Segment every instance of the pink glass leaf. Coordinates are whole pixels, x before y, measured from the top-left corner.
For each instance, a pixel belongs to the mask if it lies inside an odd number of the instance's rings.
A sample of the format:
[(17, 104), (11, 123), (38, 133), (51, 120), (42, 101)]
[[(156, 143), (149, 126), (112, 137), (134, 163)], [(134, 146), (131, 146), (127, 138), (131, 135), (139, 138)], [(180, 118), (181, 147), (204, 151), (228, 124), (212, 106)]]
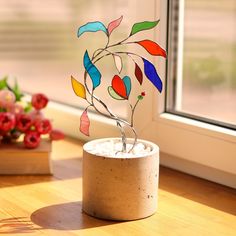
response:
[(90, 122), (89, 118), (87, 114), (87, 108), (82, 114), (80, 118), (80, 133), (81, 131), (84, 135), (89, 136), (89, 132)]
[(120, 24), (123, 18), (123, 16), (120, 17), (120, 18), (113, 21), (109, 23), (107, 30), (108, 30), (108, 35), (110, 35), (114, 29), (118, 27)]
[(113, 55), (113, 56), (115, 63), (117, 69), (119, 73), (121, 72), (123, 67), (122, 58), (121, 57), (117, 55)]

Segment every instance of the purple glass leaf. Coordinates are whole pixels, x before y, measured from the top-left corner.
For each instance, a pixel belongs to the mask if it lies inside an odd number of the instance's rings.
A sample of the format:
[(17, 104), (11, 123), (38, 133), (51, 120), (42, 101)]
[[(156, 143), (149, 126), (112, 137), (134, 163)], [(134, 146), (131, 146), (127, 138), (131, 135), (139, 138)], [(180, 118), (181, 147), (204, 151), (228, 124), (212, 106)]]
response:
[(163, 88), (162, 82), (158, 74), (157, 73), (156, 69), (152, 63), (147, 60), (143, 58), (142, 57), (144, 64), (144, 71), (146, 76), (153, 84), (159, 91), (161, 94), (162, 90), (162, 86)]

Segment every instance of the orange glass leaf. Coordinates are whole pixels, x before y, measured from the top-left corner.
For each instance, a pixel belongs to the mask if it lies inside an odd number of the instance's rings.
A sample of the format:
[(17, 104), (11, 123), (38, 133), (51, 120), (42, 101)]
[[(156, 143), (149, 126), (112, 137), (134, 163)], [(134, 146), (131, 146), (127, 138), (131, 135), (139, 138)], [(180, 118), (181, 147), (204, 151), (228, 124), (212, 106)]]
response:
[(135, 75), (140, 84), (141, 85), (142, 85), (143, 79), (143, 74), (141, 69), (140, 68), (136, 62), (135, 64)]
[(127, 99), (126, 87), (122, 79), (117, 75), (115, 75), (112, 80), (112, 87), (118, 95), (126, 99)]
[(81, 131), (84, 135), (89, 136), (89, 132), (90, 122), (87, 112), (87, 108), (82, 114), (80, 118), (80, 133)]
[(167, 54), (166, 56), (166, 51), (162, 48), (156, 43), (150, 40), (144, 40), (136, 42), (136, 43), (140, 45), (144, 48), (152, 55), (157, 56), (161, 56), (165, 58), (166, 58)]

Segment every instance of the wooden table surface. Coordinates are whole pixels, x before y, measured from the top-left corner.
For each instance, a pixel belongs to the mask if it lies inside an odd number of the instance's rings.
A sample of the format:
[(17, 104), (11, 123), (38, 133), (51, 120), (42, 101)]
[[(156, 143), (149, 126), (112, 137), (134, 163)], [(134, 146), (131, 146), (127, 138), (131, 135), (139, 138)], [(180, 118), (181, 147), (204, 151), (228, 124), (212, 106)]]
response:
[(236, 190), (219, 185), (185, 174), (163, 167), (160, 170), (159, 203), (158, 212), (154, 215), (145, 219), (127, 222), (114, 222), (101, 220), (88, 216), (81, 212), (82, 191), (81, 186), (82, 181), (81, 176), (81, 162), (82, 152), (81, 143), (69, 139), (53, 143), (53, 158), (54, 176), (0, 176), (0, 235), (58, 235), (117, 236), (149, 236), (153, 235), (158, 236), (186, 236), (236, 236)]

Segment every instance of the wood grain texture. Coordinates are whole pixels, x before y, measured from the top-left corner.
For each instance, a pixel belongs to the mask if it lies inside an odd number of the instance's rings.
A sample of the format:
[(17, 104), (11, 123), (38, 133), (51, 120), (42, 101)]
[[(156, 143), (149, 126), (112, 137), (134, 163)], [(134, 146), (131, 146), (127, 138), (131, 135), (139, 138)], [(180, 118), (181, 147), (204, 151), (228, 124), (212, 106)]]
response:
[(53, 143), (53, 153), (52, 151), (54, 176), (0, 176), (0, 235), (52, 235), (111, 236), (151, 236), (149, 235), (162, 236), (206, 236), (236, 236), (236, 190), (232, 189), (163, 167), (160, 170), (158, 213), (148, 218), (136, 221), (122, 222), (117, 222), (100, 220), (91, 217), (81, 212), (81, 202), (82, 198), (81, 177), (82, 143), (69, 139)]
[(25, 149), (23, 142), (21, 142), (6, 144), (0, 143), (0, 175), (5, 175), (28, 174), (50, 174), (51, 172), (50, 160), (51, 152), (51, 141), (47, 140), (42, 140), (39, 147), (34, 149)]

